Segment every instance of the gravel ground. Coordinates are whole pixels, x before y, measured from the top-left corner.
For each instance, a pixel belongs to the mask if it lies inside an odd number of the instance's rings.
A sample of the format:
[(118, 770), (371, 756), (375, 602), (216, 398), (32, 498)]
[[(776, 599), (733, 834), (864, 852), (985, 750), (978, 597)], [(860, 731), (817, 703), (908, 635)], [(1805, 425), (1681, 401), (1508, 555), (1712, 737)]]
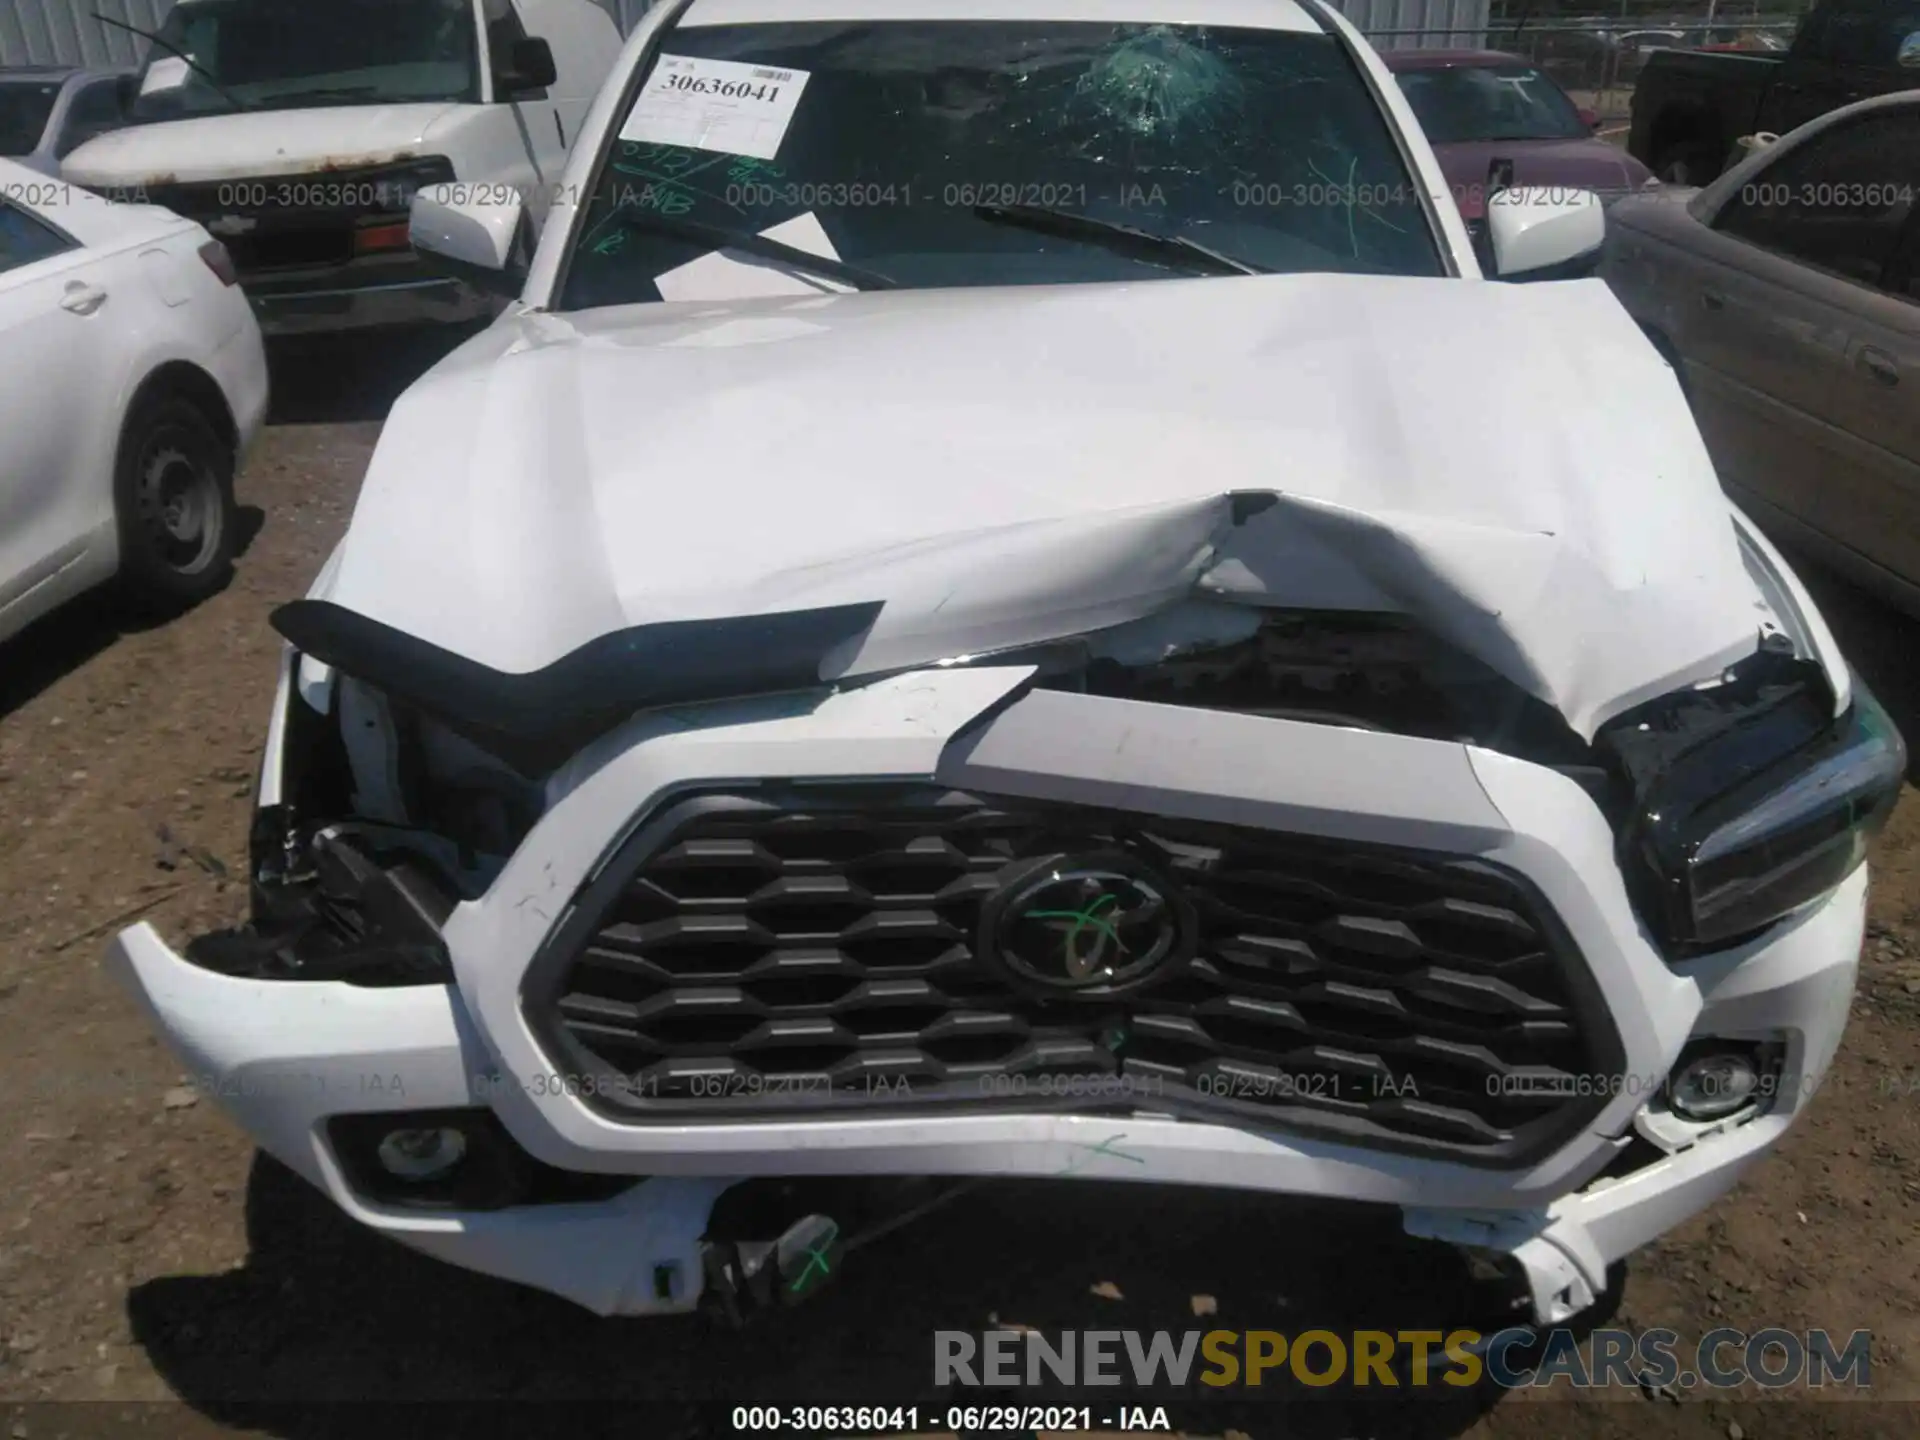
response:
[[(1013, 1323), (1055, 1328), (1189, 1328), (1211, 1306), (1209, 1327), (1410, 1326), (1446, 1302), (1434, 1257), (1377, 1225), (1267, 1200), (1056, 1184), (995, 1189), (875, 1245), (808, 1310), (734, 1338), (697, 1321), (601, 1322), (547, 1297), (436, 1265), (359, 1231), (279, 1167), (257, 1159), (241, 1133), (196, 1094), (98, 963), (105, 935), (141, 915), (175, 940), (242, 915), (245, 829), (275, 663), (268, 609), (301, 593), (345, 523), (387, 400), (424, 361), (417, 348), (308, 357), (278, 375), (278, 416), (240, 482), (255, 534), (232, 589), (170, 626), (128, 631), (99, 603), (59, 616), (0, 652), (0, 1080), (9, 1106), (0, 1136), (0, 1395), (9, 1439), (127, 1427), (166, 1435), (366, 1433), (366, 1416), (320, 1405), (327, 1400), (460, 1400), (511, 1401), (620, 1400), (625, 1435), (690, 1434), (669, 1398), (863, 1400), (924, 1389), (933, 1330)], [(1863, 979), (1843, 1056), (1807, 1119), (1735, 1195), (1636, 1259), (1616, 1322), (1698, 1334), (1719, 1325), (1874, 1331), (1874, 1405), (1785, 1396), (1686, 1397), (1434, 1394), (1380, 1408), (1345, 1399), (1208, 1417), (1209, 1434), (1607, 1437), (1913, 1434), (1920, 1373), (1920, 1119), (1915, 1011), (1920, 1010), (1920, 803), (1909, 793), (1881, 842)], [(1917, 740), (1920, 723), (1911, 626), (1835, 582), (1812, 576), (1849, 653)], [(453, 1429), (441, 1412), (415, 1434)]]

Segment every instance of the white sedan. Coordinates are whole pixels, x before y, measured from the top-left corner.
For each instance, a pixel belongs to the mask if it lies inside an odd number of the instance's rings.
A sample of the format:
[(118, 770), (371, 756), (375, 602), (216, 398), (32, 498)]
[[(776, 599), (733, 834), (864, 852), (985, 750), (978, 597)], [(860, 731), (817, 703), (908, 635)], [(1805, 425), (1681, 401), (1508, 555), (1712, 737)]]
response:
[(233, 473), (265, 417), (269, 384), (261, 336), (223, 248), (198, 225), (157, 207), (119, 204), (0, 159), (0, 640), (83, 591), (117, 577), (131, 602), (154, 612), (184, 608), (221, 589), (231, 577), (237, 534)]

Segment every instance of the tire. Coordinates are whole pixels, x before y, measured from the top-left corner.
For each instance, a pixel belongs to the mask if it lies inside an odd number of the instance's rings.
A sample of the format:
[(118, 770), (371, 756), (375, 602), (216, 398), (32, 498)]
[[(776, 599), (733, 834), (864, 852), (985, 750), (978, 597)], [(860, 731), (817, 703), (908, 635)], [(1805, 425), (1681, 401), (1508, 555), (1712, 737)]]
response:
[(1699, 141), (1683, 141), (1665, 146), (1654, 158), (1653, 171), (1663, 183), (1686, 186), (1706, 185), (1720, 173), (1722, 157), (1711, 143)]
[(141, 398), (123, 428), (114, 477), (114, 498), (120, 545), (119, 585), (129, 601), (143, 611), (165, 615), (187, 609), (225, 588), (232, 578), (238, 535), (238, 518), (233, 486), (234, 455), (202, 408), (176, 391), (164, 391)]

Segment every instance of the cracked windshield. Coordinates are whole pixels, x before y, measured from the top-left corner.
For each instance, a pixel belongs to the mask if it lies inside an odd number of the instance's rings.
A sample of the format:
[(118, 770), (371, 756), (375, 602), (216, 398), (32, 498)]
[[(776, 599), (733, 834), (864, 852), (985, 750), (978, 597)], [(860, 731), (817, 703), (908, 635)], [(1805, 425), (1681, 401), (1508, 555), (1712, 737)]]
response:
[(1017, 22), (717, 26), (676, 29), (641, 86), (590, 195), (587, 219), (568, 263), (562, 309), (702, 296), (700, 271), (722, 247), (807, 274), (819, 289), (961, 286), (1120, 280), (1180, 275), (1321, 271), (1432, 276), (1444, 273), (1429, 217), (1366, 81), (1332, 37), (1317, 33), (1190, 26)]
[(300, 106), (479, 100), (474, 15), (469, 0), (202, 0), (179, 0), (155, 35), (129, 117), (138, 123), (243, 109), (273, 109)]

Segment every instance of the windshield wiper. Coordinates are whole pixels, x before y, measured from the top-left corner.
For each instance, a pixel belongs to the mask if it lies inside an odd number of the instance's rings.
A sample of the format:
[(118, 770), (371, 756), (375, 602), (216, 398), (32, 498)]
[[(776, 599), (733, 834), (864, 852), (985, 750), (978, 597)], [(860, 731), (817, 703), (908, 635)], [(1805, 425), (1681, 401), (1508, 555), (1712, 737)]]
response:
[(1070, 211), (1027, 205), (976, 205), (972, 213), (981, 220), (1099, 244), (1119, 253), (1179, 264), (1191, 273), (1254, 275), (1272, 273), (1252, 263), (1223, 254), (1185, 236), (1161, 234)]
[(94, 19), (145, 39), (183, 61), (190, 70), (201, 77), (218, 94), (227, 101), (238, 111), (244, 112), (255, 108), (231, 92), (190, 55), (156, 34), (118, 19), (94, 12)]
[(668, 216), (652, 211), (620, 211), (612, 217), (627, 228), (677, 238), (715, 250), (729, 249), (783, 263), (793, 268), (830, 278), (859, 290), (898, 289), (898, 282), (880, 272), (834, 259), (823, 257), (759, 234)]
[(331, 100), (350, 99), (378, 95), (382, 92), (377, 86), (339, 87), (289, 91), (269, 97), (276, 101), (289, 100), (302, 103), (313, 100)]

